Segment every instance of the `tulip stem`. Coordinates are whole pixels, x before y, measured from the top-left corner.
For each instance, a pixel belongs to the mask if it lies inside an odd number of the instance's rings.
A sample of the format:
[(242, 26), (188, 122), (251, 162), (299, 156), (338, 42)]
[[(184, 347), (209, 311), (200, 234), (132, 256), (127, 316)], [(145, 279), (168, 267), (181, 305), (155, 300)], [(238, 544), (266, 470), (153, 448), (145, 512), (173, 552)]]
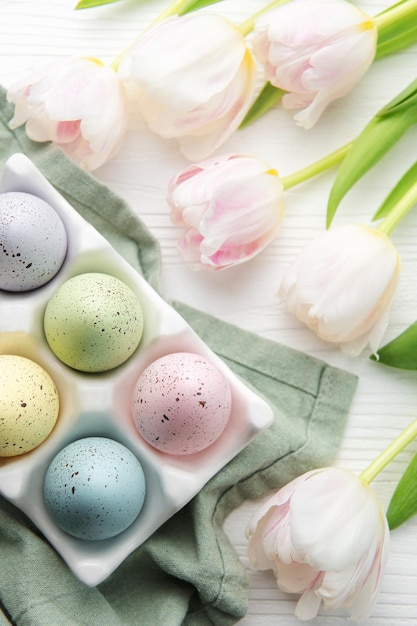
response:
[(288, 2), (290, 0), (274, 0), (261, 9), (243, 22), (238, 26), (244, 36), (248, 34), (254, 29), (256, 20), (264, 14), (273, 9)]
[(378, 14), (373, 18), (380, 34), (382, 33), (384, 29), (390, 27), (395, 22), (411, 16), (417, 11), (417, 0), (405, 0), (405, 1), (397, 3)]
[(285, 189), (295, 186), (319, 174), (340, 162), (346, 155), (352, 145), (351, 141), (340, 148), (334, 151), (323, 158), (296, 172), (282, 178), (282, 182)]
[(361, 480), (367, 484), (370, 484), (383, 469), (411, 442), (417, 437), (417, 420), (415, 420), (377, 457), (360, 475)]
[(149, 24), (148, 28), (168, 17), (179, 14), (186, 9), (188, 4), (189, 4), (189, 0), (172, 0), (172, 2)]
[(394, 207), (382, 221), (376, 229), (388, 235), (389, 235), (403, 218), (416, 203), (417, 201), (417, 182), (408, 189)]

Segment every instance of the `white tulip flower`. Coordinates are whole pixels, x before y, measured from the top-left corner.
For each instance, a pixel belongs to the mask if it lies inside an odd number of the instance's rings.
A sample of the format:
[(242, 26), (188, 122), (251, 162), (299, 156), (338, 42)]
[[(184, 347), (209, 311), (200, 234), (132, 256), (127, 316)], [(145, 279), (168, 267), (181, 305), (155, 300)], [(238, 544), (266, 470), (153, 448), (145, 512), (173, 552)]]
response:
[(307, 246), (285, 272), (279, 290), (279, 296), (285, 303), (289, 311), (316, 333), (322, 339), (339, 345), (342, 351), (353, 356), (359, 355), (368, 345), (373, 353), (377, 351), (388, 322), (390, 307), (397, 287), (400, 271), (400, 255), (387, 235), (376, 229), (363, 224), (337, 226), (326, 231)]
[(51, 141), (58, 145), (69, 157), (86, 170), (94, 170), (106, 162), (118, 151), (126, 132), (128, 113), (127, 93), (116, 71), (97, 59), (89, 58), (70, 58), (54, 62), (32, 72), (11, 84), (7, 94), (8, 100), (15, 104), (14, 117), (9, 121), (10, 128), (14, 129), (24, 124), (26, 133), (30, 139), (40, 142)]
[(256, 510), (247, 528), (249, 562), (252, 569), (274, 571), (278, 587), (284, 592), (300, 594), (295, 613), (300, 620), (308, 620), (316, 617), (322, 601), (325, 609), (332, 610), (347, 607), (353, 620), (365, 619), (372, 611), (384, 574), (389, 544), (389, 533), (387, 521), (381, 504), (372, 489), (354, 473), (340, 468), (329, 467), (307, 472), (286, 485)]
[(241, 122), (251, 103), (256, 83), (256, 65), (242, 33), (238, 27), (221, 15), (193, 12), (181, 17), (170, 17), (159, 23), (143, 35), (120, 62), (119, 70), (126, 81), (130, 80), (131, 89), (136, 91), (139, 108), (151, 130), (164, 138), (177, 138), (182, 152), (189, 160), (200, 160), (206, 158), (228, 138)]
[(281, 102), (286, 109), (302, 109), (295, 117), (297, 124), (307, 129), (315, 125), (326, 108), (333, 101), (346, 95), (351, 90), (367, 71), (374, 59), (377, 45), (377, 26), (372, 18), (347, 0), (293, 0), (268, 13), (260, 19), (256, 26), (253, 44), (254, 54), (263, 66), (266, 79), (273, 85), (287, 92)]
[(171, 216), (173, 223), (186, 229), (178, 244), (179, 249), (184, 258), (195, 269), (221, 270), (247, 261), (259, 253), (273, 240), (280, 228), (284, 213), (282, 182), (277, 172), (264, 161), (254, 156), (239, 154), (231, 154), (211, 158), (188, 167), (170, 180), (168, 188), (168, 202), (171, 208)]

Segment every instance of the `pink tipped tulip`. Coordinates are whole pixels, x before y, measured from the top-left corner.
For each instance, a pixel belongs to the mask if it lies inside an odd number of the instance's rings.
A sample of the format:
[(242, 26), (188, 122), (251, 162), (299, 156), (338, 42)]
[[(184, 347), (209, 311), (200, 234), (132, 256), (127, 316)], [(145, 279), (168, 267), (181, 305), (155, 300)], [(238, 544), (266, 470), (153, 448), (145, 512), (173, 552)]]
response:
[(151, 130), (164, 138), (177, 138), (182, 152), (189, 160), (199, 160), (207, 157), (225, 141), (240, 124), (251, 103), (256, 83), (256, 65), (240, 30), (223, 16), (194, 12), (184, 16), (168, 18), (145, 34), (121, 62), (120, 71), (136, 89), (139, 107)]
[(372, 611), (384, 573), (389, 545), (389, 534), (387, 521), (380, 502), (370, 487), (350, 471), (329, 467), (308, 472), (286, 485), (255, 512), (247, 528), (249, 559), (251, 569), (265, 570), (272, 569), (276, 577), (278, 587), (284, 592), (300, 594), (295, 613), (300, 620), (308, 620), (316, 617), (322, 601), (326, 609), (331, 610), (347, 607), (353, 620), (365, 619)]
[(224, 269), (244, 262), (252, 258), (267, 246), (275, 236), (279, 229), (283, 215), (283, 187), (277, 172), (269, 167), (265, 162), (255, 157), (243, 155), (224, 155), (192, 165), (181, 172), (170, 181), (168, 191), (168, 202), (171, 208), (171, 217), (174, 224), (187, 228), (179, 243), (179, 249), (185, 259), (196, 269)]
[(16, 105), (14, 116), (9, 124), (12, 129), (25, 124), (26, 133), (30, 139), (41, 142), (51, 141), (58, 145), (68, 156), (84, 169), (94, 170), (111, 158), (118, 150), (125, 135), (128, 114), (127, 95), (118, 75), (113, 69), (93, 58), (73, 58), (55, 62), (33, 72), (12, 84), (8, 91), (8, 99)]
[(330, 103), (346, 95), (356, 84), (367, 71), (375, 56), (377, 41), (377, 28), (372, 18), (346, 0), (294, 0), (266, 14), (257, 27), (253, 45), (255, 55), (264, 67), (266, 79), (273, 85), (287, 92), (282, 101), (284, 107), (290, 109), (302, 109), (295, 117), (297, 124), (307, 129), (316, 124), (323, 112)]
[(359, 355), (368, 345), (374, 354), (377, 350), (388, 322), (389, 312), (400, 274), (400, 255), (386, 234), (370, 227), (358, 224), (333, 227), (311, 242), (287, 270), (280, 285), (279, 294), (290, 312), (311, 329), (322, 339), (339, 345), (342, 351), (353, 356)]

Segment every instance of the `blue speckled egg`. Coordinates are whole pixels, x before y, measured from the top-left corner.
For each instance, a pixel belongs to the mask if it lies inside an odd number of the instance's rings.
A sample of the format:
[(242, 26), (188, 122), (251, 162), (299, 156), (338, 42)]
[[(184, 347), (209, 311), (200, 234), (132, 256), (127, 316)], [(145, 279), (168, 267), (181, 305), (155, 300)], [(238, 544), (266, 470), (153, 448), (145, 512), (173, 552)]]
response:
[(0, 194), (0, 289), (13, 292), (22, 292), (32, 290), (41, 286), (50, 281), (60, 270), (67, 252), (67, 234), (61, 218), (51, 206), (40, 198), (31, 194), (22, 192), (7, 192)]
[(95, 541), (114, 537), (130, 526), (138, 516), (144, 503), (146, 488), (144, 472), (140, 463), (133, 453), (120, 443), (108, 438), (100, 437), (89, 437), (77, 440), (63, 448), (55, 457), (47, 470), (44, 482), (44, 499), (47, 510), (51, 517), (60, 528), (76, 538)]

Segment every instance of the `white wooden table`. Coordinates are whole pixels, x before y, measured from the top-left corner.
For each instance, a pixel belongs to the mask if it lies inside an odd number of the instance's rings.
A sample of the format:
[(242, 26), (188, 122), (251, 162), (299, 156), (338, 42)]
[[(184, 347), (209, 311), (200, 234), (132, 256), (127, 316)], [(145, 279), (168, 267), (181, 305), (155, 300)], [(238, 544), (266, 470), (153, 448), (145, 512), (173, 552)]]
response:
[[(391, 369), (372, 362), (365, 357), (351, 359), (319, 340), (287, 313), (276, 295), (282, 273), (288, 264), (309, 240), (323, 229), (326, 203), (334, 171), (286, 192), (286, 217), (281, 232), (269, 248), (251, 262), (225, 272), (215, 273), (193, 272), (186, 267), (176, 250), (177, 229), (171, 224), (165, 198), (167, 180), (187, 164), (174, 143), (160, 139), (149, 132), (139, 116), (132, 112), (128, 136), (119, 154), (94, 175), (127, 200), (162, 244), (164, 293), (263, 336), (304, 351), (359, 375), (359, 384), (342, 444), (335, 464), (360, 472), (417, 414), (417, 374)], [(127, 0), (97, 9), (74, 12), (75, 0), (0, 0), (0, 83), (6, 87), (27, 69), (70, 54), (99, 56), (103, 61), (111, 61), (167, 4), (162, 1)], [(352, 94), (332, 106), (314, 129), (305, 131), (296, 127), (290, 113), (277, 108), (250, 127), (233, 135), (219, 152), (245, 152), (261, 156), (286, 176), (351, 140), (378, 109), (416, 77), (417, 46), (399, 55), (376, 62)], [(362, 626), (409, 626), (417, 624), (417, 516), (392, 533), (390, 558), (378, 603), (372, 615)], [(417, 128), (413, 128), (381, 163), (356, 186), (340, 207), (334, 223), (367, 222), (392, 185), (416, 158)], [(417, 318), (417, 210), (413, 210), (391, 237), (402, 255), (402, 276), (384, 343), (397, 335)], [(248, 572), (250, 584), (248, 614), (241, 622), (242, 626), (296, 625), (300, 622), (293, 616), (294, 599), (278, 591), (271, 572)], [(375, 481), (374, 488), (386, 506), (399, 478), (417, 448), (415, 441)], [(248, 502), (227, 519), (226, 529), (243, 562), (247, 566), (244, 529), (255, 504)], [(259, 0), (226, 0), (210, 10), (218, 10), (238, 23), (265, 4)], [(341, 615), (329, 615), (322, 611), (312, 623), (324, 626), (339, 626), (347, 620)], [(359, 5), (373, 15), (391, 3), (386, 0), (362, 0)]]

